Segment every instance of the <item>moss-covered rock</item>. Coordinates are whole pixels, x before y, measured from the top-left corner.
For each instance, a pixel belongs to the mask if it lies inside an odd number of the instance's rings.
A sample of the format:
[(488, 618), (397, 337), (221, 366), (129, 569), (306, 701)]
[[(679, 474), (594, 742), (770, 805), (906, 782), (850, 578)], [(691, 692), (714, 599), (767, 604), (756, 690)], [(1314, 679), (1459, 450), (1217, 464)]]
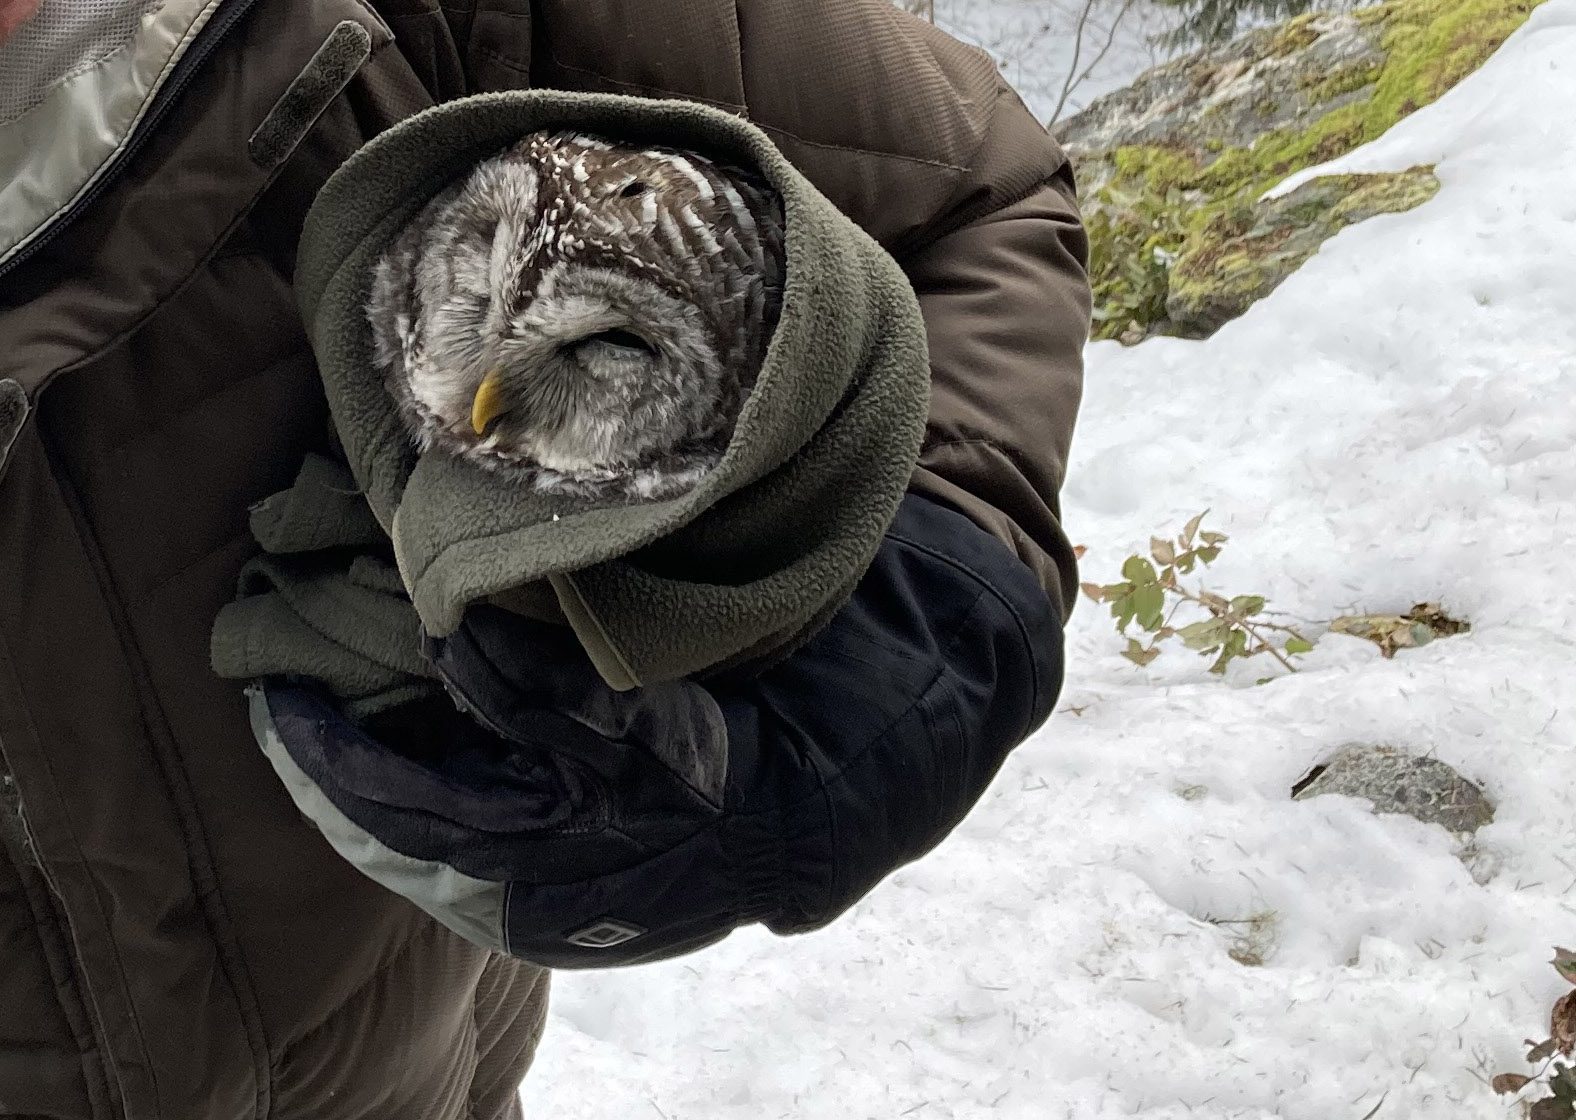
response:
[(1439, 96), (1484, 61), (1542, 0), (1392, 0), (1357, 12), (1306, 15), (1158, 67), (1059, 126), (1058, 135), (1076, 163), (1092, 244), (1097, 336), (1133, 340), (1155, 333), (1206, 335), (1274, 288), (1339, 228), (1374, 214), (1409, 208), (1431, 197), (1438, 185), (1427, 168), (1380, 176), (1331, 176), (1305, 185), (1284, 198), (1259, 202), (1261, 195), (1288, 175), (1348, 152)]
[(1440, 186), (1430, 166), (1390, 173), (1317, 177), (1283, 196), (1265, 202), (1249, 211), (1251, 224), (1229, 228), (1230, 214), (1188, 241), (1169, 273), (1164, 310), (1172, 332), (1185, 337), (1205, 338), (1268, 293), (1312, 256), (1326, 239), (1345, 226), (1380, 213), (1405, 211), (1431, 198)]

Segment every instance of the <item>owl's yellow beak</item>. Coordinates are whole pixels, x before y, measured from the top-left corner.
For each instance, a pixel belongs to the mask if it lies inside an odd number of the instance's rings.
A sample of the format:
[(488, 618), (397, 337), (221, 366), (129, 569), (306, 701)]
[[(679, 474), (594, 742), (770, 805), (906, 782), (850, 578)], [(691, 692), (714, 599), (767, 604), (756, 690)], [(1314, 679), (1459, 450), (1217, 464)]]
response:
[(501, 370), (496, 368), (488, 372), (478, 389), (473, 400), (471, 421), (474, 432), (479, 436), (485, 435), (491, 423), (507, 410), (504, 399), (501, 384)]

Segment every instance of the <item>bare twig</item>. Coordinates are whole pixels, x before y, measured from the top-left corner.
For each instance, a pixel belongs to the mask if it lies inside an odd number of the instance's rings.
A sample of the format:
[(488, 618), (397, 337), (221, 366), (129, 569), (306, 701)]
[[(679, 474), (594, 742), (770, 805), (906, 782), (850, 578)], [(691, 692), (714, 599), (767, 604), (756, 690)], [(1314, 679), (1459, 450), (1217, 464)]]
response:
[(1083, 0), (1074, 31), (1074, 50), (1058, 101), (1049, 123), (1054, 124), (1062, 111), (1074, 85), (1083, 49), (1085, 31), (1097, 0)]
[(1048, 123), (1053, 126), (1060, 118), (1072, 93), (1087, 80), (1113, 47), (1118, 31), (1136, 0), (1125, 0), (1107, 28), (1105, 40), (1092, 61), (1080, 71), (1078, 68), (1082, 52), (1084, 37), (1091, 14), (1099, 0), (1085, 0), (1075, 28), (1074, 39), (1074, 53), (1056, 105)]

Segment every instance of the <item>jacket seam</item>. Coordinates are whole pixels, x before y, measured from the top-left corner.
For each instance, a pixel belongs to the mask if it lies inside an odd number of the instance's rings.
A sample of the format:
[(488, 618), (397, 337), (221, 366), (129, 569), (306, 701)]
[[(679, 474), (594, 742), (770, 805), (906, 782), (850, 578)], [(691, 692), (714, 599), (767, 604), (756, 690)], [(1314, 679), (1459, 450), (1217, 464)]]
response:
[[(1047, 130), (1046, 135), (1059, 157), (1053, 167), (1035, 179), (1022, 190), (1005, 196), (998, 205), (992, 206), (971, 217), (964, 225), (987, 219), (999, 211), (1030, 197), (1052, 182), (1070, 162), (1069, 157)], [(995, 123), (1002, 101), (1011, 92), (1021, 108), (1027, 113), (1027, 108), (998, 71), (996, 86), (987, 115), (987, 124), (981, 139), (970, 152), (969, 161), (970, 169), (979, 163), (981, 154), (992, 139), (991, 126)]]
[[(481, 1047), (480, 1043), (481, 1029), (477, 1011), (476, 989), (473, 987), (470, 998), (470, 1014), (468, 1018), (469, 1066), (465, 1087), (467, 1116), (475, 1120), (480, 1120), (476, 1098), (476, 1083), (481, 1064)], [(479, 985), (481, 978), (479, 974), (476, 981)]]
[[(785, 137), (799, 144), (818, 149), (891, 160), (966, 174), (971, 167), (945, 161), (885, 150), (809, 139), (786, 128), (766, 123), (752, 117), (746, 104), (724, 101), (652, 85), (626, 82), (587, 68), (565, 62), (553, 54), (554, 65), (564, 70), (594, 78), (598, 81), (647, 96), (656, 93), (669, 98), (708, 104), (731, 111), (751, 121), (765, 132)], [(983, 147), (983, 138), (978, 147)]]
[[(167, 413), (163, 421), (100, 450), (106, 461), (127, 450), (145, 445), (152, 438), (168, 434), (187, 418), (208, 408), (234, 391), (249, 386), (257, 380), (275, 375), (293, 364), (310, 366), (309, 350), (297, 350), (269, 362), (260, 368), (229, 381), (183, 404)], [(99, 471), (90, 468), (89, 477), (95, 477)]]
[(748, 116), (748, 93), (745, 77), (745, 67), (741, 13), (739, 0), (734, 0), (730, 7), (731, 11), (732, 49), (731, 56), (735, 64), (734, 69), (743, 113)]
[(512, 945), (510, 916), (513, 897), (517, 880), (511, 879), (505, 884), (503, 901), (500, 918), (500, 933), (504, 952), (510, 956), (514, 956)]
[[(1069, 165), (1071, 159), (1048, 132), (1050, 142), (1059, 157), (1053, 166), (1043, 174), (1033, 179), (1023, 188), (993, 200), (983, 207), (962, 211), (960, 215), (949, 216), (944, 209), (938, 216), (943, 219), (936, 230), (915, 243), (904, 246), (899, 258), (932, 246), (947, 236), (989, 221), (997, 214), (1049, 188), (1054, 188), (1055, 180)], [(992, 139), (992, 128), (1002, 101), (1009, 88), (998, 73), (996, 86), (987, 115), (985, 129), (979, 141), (970, 152), (967, 166), (959, 170), (970, 173), (980, 161), (980, 156)]]
[[(948, 237), (995, 221), (1001, 213), (1044, 191), (1055, 189), (1056, 178), (1069, 163), (1065, 156), (1051, 173), (1033, 180), (1024, 188), (991, 200), (985, 207), (966, 210), (943, 221), (934, 232), (929, 233), (926, 237), (905, 245), (893, 253), (901, 263), (914, 255), (929, 249)], [(1016, 220), (1046, 220), (1027, 216)]]
[(174, 571), (159, 578), (152, 586), (141, 592), (135, 601), (138, 606), (146, 605), (174, 583), (218, 556), (234, 548), (238, 543), (250, 540), (254, 547), (248, 551), (255, 551), (255, 542), (249, 527), (243, 526), (227, 536), (223, 541), (182, 565)]

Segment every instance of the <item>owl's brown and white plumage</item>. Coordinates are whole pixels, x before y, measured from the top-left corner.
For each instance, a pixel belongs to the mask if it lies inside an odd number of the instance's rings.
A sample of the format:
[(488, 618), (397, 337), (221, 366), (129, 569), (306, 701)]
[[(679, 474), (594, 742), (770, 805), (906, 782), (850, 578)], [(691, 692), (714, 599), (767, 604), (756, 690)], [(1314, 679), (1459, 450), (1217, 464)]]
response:
[(667, 497), (693, 486), (719, 458), (762, 361), (779, 309), (784, 278), (782, 211), (777, 197), (756, 175), (678, 150), (620, 145), (585, 133), (536, 132), (479, 166), (440, 194), (400, 233), (376, 266), (368, 309), (377, 360), (416, 444), (516, 475), (540, 489), (590, 496)]

